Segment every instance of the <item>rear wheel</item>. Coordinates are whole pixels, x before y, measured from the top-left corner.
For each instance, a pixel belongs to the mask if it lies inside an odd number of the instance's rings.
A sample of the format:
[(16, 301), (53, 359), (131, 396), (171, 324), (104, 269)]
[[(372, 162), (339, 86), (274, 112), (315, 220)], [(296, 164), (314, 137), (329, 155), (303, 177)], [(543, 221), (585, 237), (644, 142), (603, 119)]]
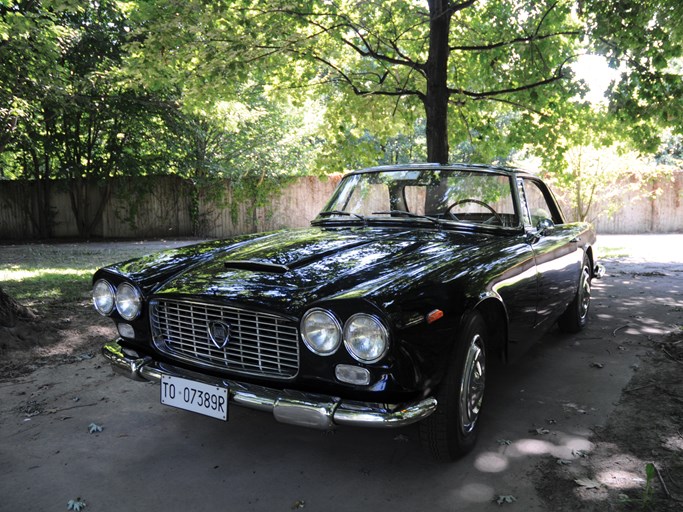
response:
[(479, 429), (479, 417), (484, 397), (486, 368), (486, 328), (481, 315), (475, 311), (469, 317), (456, 341), (447, 375), (436, 394), (438, 405), (434, 413), (419, 424), (421, 441), (438, 461), (452, 461), (465, 454), (474, 447)]
[(562, 315), (558, 320), (558, 325), (561, 331), (569, 333), (576, 333), (582, 330), (587, 323), (591, 296), (591, 285), (592, 277), (590, 261), (587, 255), (584, 255), (583, 263), (577, 291), (573, 300)]

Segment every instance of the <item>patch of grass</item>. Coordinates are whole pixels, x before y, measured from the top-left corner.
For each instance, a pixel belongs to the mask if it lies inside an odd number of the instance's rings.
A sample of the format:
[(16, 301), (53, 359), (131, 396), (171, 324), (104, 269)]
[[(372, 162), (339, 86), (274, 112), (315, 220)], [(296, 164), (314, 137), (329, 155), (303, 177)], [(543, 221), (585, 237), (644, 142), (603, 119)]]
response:
[(138, 245), (124, 244), (93, 247), (85, 244), (63, 244), (47, 245), (41, 244), (31, 245), (21, 245), (0, 247), (0, 282), (7, 293), (25, 305), (46, 304), (55, 304), (61, 302), (70, 302), (88, 299), (90, 295), (92, 274), (100, 267), (153, 252), (142, 244)]
[(598, 245), (597, 250), (597, 254), (598, 260), (602, 259), (617, 258), (621, 258), (630, 256), (629, 251), (625, 247), (613, 246), (608, 246)]
[(90, 290), (92, 273), (95, 269), (70, 269), (36, 268), (30, 269), (0, 270), (0, 279), (3, 283), (3, 288), (14, 298), (25, 304), (30, 304), (38, 302), (74, 301), (87, 297)]

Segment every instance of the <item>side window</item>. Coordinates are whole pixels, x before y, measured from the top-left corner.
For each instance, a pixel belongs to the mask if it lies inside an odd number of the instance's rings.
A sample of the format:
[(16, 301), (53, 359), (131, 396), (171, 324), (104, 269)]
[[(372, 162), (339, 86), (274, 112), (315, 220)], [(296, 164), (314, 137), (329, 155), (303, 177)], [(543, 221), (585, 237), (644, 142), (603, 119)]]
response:
[(544, 219), (552, 220), (556, 224), (562, 223), (562, 219), (553, 203), (548, 201), (543, 190), (539, 184), (532, 180), (524, 179), (524, 196), (528, 212), (526, 218), (532, 226), (537, 226), (540, 221)]

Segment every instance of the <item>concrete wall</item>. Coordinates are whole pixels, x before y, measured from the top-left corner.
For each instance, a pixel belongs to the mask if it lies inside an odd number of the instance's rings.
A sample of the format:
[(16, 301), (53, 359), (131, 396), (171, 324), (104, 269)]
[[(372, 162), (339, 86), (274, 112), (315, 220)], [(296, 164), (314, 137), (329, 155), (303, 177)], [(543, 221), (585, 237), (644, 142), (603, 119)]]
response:
[[(209, 201), (199, 200), (199, 231), (193, 231), (191, 211), (192, 203), (191, 185), (178, 177), (123, 178), (112, 181), (111, 197), (100, 223), (95, 227), (93, 236), (108, 238), (130, 238), (175, 237), (197, 235), (208, 237), (222, 238), (237, 234), (273, 230), (288, 227), (306, 227), (323, 206), (339, 181), (339, 175), (325, 179), (303, 177), (288, 185), (267, 207), (251, 208), (246, 204), (232, 205), (229, 185), (225, 185), (225, 204), (221, 206)], [(593, 220), (598, 232), (619, 234), (636, 233), (683, 233), (683, 171), (674, 174), (674, 180), (652, 185), (661, 188), (661, 194), (654, 200), (642, 198), (642, 194), (630, 193), (623, 196), (622, 208), (612, 216), (602, 215)], [(34, 184), (29, 182), (0, 181), (0, 239), (29, 239), (37, 237), (29, 217), (25, 212)], [(51, 205), (55, 223), (54, 237), (78, 237), (78, 231), (71, 209), (69, 195), (63, 183), (51, 182)], [(101, 190), (97, 184), (90, 184), (91, 212), (97, 207)], [(565, 214), (571, 218), (571, 208), (564, 207)]]

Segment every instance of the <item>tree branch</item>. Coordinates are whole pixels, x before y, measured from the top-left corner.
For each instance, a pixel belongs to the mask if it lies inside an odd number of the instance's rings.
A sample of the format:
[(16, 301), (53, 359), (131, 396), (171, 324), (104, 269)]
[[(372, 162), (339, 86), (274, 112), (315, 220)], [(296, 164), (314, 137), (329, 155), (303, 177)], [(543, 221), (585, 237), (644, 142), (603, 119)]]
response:
[(549, 84), (566, 78), (563, 73), (563, 67), (567, 61), (575, 56), (571, 56), (566, 59), (558, 68), (555, 75), (546, 79), (516, 87), (512, 87), (505, 89), (503, 89), (481, 92), (468, 91), (463, 89), (458, 89), (448, 88), (449, 94), (455, 95), (460, 94), (471, 98), (478, 99), (492, 98), (498, 96), (529, 90)]
[(360, 55), (364, 57), (370, 57), (377, 60), (391, 64), (396, 65), (406, 66), (418, 71), (424, 76), (425, 74), (425, 65), (414, 61), (401, 55), (403, 54), (396, 48), (395, 44), (391, 44), (397, 52), (397, 54), (402, 56), (402, 58), (391, 57), (381, 53), (372, 47), (365, 37), (356, 26), (350, 24), (346, 27), (354, 31), (362, 42), (365, 49), (362, 48), (351, 41), (343, 37), (340, 38), (342, 42), (354, 50)]
[(454, 4), (449, 7), (451, 13), (454, 13), (464, 9), (468, 7), (471, 7), (477, 1), (475, 0), (467, 0), (460, 3)]
[[(312, 58), (325, 65), (331, 69), (340, 76), (342, 80), (348, 84), (356, 95), (361, 96), (379, 95), (386, 96), (417, 96), (421, 99), (424, 99), (424, 95), (421, 91), (400, 88), (392, 91), (386, 90), (365, 90), (358, 87), (352, 78), (332, 63), (326, 59), (317, 55), (311, 55)], [(387, 75), (385, 74), (382, 78), (380, 84), (382, 83)]]
[(513, 106), (532, 112), (543, 117), (547, 115), (542, 112), (527, 105), (517, 102), (501, 98), (491, 97), (489, 98), (481, 98), (490, 101), (494, 101)]
[(535, 34), (530, 36), (520, 37), (505, 41), (494, 43), (475, 45), (463, 45), (450, 47), (450, 51), (490, 51), (504, 46), (508, 46), (520, 43), (530, 43), (564, 35), (569, 35), (574, 36), (583, 34), (583, 32), (577, 30), (575, 31), (564, 31), (546, 34), (540, 36)]
[(548, 8), (539, 21), (535, 30), (534, 35), (537, 35), (541, 28), (545, 20), (552, 10), (557, 6), (558, 2), (557, 0), (555, 3), (554, 3)]
[[(312, 39), (323, 33), (328, 33), (334, 30), (342, 28), (350, 29), (361, 41), (364, 48), (358, 45), (346, 38), (340, 36), (340, 40), (359, 54), (364, 57), (370, 57), (374, 59), (394, 65), (406, 66), (419, 71), (424, 75), (423, 65), (414, 61), (403, 54), (393, 42), (385, 43), (395, 51), (400, 58), (393, 57), (383, 54), (371, 45), (367, 38), (362, 32), (360, 25), (355, 23), (347, 15), (336, 13), (316, 13), (308, 11), (299, 11), (291, 9), (279, 9), (263, 10), (253, 9), (263, 15), (268, 14), (284, 14), (296, 17), (307, 18), (308, 23), (320, 29), (318, 33), (309, 36), (301, 40)], [(342, 21), (331, 26), (327, 26), (322, 23), (310, 18), (319, 18), (327, 16), (340, 19)], [(274, 52), (267, 53), (266, 56)]]

